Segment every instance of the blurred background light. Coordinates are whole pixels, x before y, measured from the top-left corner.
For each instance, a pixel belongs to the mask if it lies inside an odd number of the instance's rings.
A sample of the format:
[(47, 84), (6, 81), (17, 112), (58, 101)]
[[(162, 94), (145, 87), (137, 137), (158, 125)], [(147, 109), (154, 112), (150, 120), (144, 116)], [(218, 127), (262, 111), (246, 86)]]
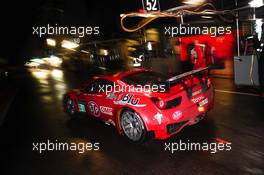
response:
[(47, 45), (55, 47), (56, 45), (56, 41), (53, 39), (48, 38), (47, 40), (46, 38)]
[(80, 46), (79, 45), (79, 44), (69, 41), (65, 40), (63, 40), (61, 44), (62, 47), (68, 49), (74, 49)]
[(263, 0), (251, 0), (253, 1), (249, 2), (250, 7), (257, 8), (258, 8), (264, 5)]
[(206, 2), (206, 0), (184, 0), (183, 2), (184, 4), (193, 5), (200, 5)]

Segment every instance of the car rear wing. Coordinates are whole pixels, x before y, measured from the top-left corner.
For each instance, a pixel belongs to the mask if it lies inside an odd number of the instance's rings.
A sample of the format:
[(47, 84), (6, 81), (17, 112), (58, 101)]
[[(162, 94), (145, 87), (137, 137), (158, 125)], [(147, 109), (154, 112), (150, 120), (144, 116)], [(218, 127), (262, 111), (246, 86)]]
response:
[(175, 82), (179, 81), (188, 76), (195, 75), (208, 70), (208, 67), (204, 68), (202, 68), (195, 70), (190, 71), (176, 76), (172, 77), (167, 80), (169, 82)]
[[(192, 91), (193, 85), (193, 84), (190, 86), (186, 85), (185, 80), (187, 78), (191, 76), (196, 77), (199, 79), (202, 86), (202, 91), (206, 91), (208, 88), (208, 81), (207, 83), (208, 77), (208, 71), (207, 73), (208, 67), (205, 68), (202, 68), (195, 70), (190, 71), (176, 76), (172, 77), (167, 80), (168, 83), (169, 81), (170, 87), (172, 84), (176, 84), (181, 83), (187, 93), (188, 98), (189, 98), (190, 100), (193, 95)], [(206, 78), (206, 81), (203, 81), (203, 78)]]

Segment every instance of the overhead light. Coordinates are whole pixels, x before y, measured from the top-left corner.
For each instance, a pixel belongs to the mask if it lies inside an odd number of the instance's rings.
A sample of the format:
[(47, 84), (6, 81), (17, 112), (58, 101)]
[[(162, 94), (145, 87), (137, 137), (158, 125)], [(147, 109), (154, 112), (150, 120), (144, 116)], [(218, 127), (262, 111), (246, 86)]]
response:
[(89, 54), (89, 52), (85, 50), (81, 50), (82, 54), (83, 53)]
[(52, 56), (54, 55), (51, 56), (43, 59), (48, 62), (51, 66), (58, 67), (62, 64), (62, 59), (56, 56)]
[(263, 0), (251, 0), (253, 1), (249, 2), (250, 7), (257, 8), (258, 8), (264, 5)]
[(32, 71), (33, 76), (38, 79), (43, 79), (41, 80), (46, 79), (48, 78), (48, 72), (44, 70), (39, 70), (41, 71)]
[(35, 58), (31, 59), (30, 62), (32, 62), (40, 64), (44, 64), (45, 62), (43, 59)]
[(56, 45), (56, 41), (53, 39), (48, 38), (47, 40), (46, 38), (46, 41), (47, 45), (55, 47)]
[(28, 62), (24, 64), (26, 65), (24, 66), (31, 67), (37, 67), (41, 64), (34, 62)]
[(192, 5), (200, 5), (206, 2), (206, 0), (186, 0), (182, 2), (185, 4)]
[(103, 50), (105, 56), (109, 55), (108, 54), (108, 50)]
[(201, 18), (208, 19), (212, 19), (212, 16), (201, 16)]
[(61, 44), (62, 47), (68, 49), (74, 49), (80, 46), (79, 45), (79, 44), (66, 40), (63, 40)]
[(99, 55), (104, 55), (105, 56), (109, 55), (109, 54), (108, 50), (104, 49), (100, 49), (99, 51)]

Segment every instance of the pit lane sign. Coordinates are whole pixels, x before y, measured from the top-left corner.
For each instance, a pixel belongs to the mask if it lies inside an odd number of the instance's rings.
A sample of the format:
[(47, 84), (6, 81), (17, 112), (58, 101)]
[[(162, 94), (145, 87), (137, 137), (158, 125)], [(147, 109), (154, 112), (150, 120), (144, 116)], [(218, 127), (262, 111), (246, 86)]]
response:
[(142, 5), (144, 10), (148, 12), (155, 11), (160, 11), (160, 7), (159, 0), (142, 0)]

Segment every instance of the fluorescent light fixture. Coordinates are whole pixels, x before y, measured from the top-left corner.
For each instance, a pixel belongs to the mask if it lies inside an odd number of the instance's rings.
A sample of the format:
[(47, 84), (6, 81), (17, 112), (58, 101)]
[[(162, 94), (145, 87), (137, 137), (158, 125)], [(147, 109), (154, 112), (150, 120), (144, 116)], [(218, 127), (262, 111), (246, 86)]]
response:
[(212, 16), (201, 16), (201, 18), (208, 19), (212, 19)]
[(89, 54), (89, 52), (85, 50), (81, 50), (82, 54), (83, 53)]
[(105, 56), (109, 55), (109, 54), (108, 50), (104, 49), (100, 49), (99, 51), (99, 55), (104, 55)]
[(61, 44), (62, 47), (68, 49), (74, 49), (80, 46), (79, 45), (79, 44), (69, 41), (65, 40), (63, 40)]
[(200, 5), (206, 2), (206, 0), (186, 0), (182, 2), (185, 4), (192, 5)]
[(257, 8), (258, 8), (264, 5), (263, 0), (251, 0), (253, 1), (249, 2), (250, 7)]
[(46, 38), (47, 45), (55, 47), (56, 45), (56, 41), (53, 39), (48, 38), (47, 40)]
[(31, 67), (37, 67), (41, 64), (34, 62), (28, 62), (24, 64), (26, 65), (24, 66)]
[(40, 64), (44, 64), (45, 62), (43, 59), (35, 58), (31, 59), (30, 62), (32, 62)]

